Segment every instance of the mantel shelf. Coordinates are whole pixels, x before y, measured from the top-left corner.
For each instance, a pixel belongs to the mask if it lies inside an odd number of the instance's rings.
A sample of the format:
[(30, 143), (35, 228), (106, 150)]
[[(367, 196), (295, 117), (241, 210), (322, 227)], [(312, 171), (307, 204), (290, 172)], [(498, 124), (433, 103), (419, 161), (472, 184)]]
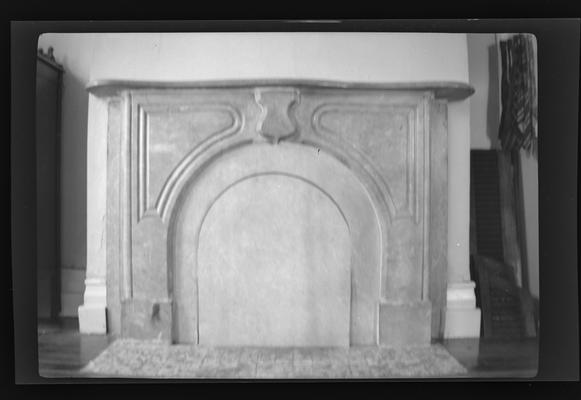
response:
[(105, 79), (91, 82), (86, 86), (89, 92), (98, 96), (118, 96), (122, 91), (131, 90), (153, 89), (157, 90), (172, 89), (217, 88), (231, 87), (236, 88), (262, 86), (286, 86), (319, 88), (361, 90), (425, 91), (432, 92), (436, 98), (451, 101), (458, 101), (466, 99), (474, 93), (474, 88), (467, 83), (448, 81), (402, 82), (351, 82), (315, 80), (279, 79), (257, 80), (231, 80), (209, 81), (147, 81), (125, 80), (113, 80)]

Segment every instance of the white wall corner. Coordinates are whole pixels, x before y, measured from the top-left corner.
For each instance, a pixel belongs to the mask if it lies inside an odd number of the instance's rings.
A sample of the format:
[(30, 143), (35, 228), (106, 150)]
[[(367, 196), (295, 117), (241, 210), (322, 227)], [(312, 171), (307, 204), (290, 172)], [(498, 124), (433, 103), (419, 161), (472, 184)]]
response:
[(87, 278), (85, 281), (84, 304), (78, 307), (79, 329), (82, 334), (106, 334), (107, 330), (106, 315), (107, 295), (106, 283), (104, 279), (98, 278)]
[(106, 284), (107, 280), (106, 242), (107, 190), (107, 129), (108, 111), (107, 102), (90, 94), (87, 133), (87, 266), (84, 296), (84, 304), (78, 308), (79, 326), (80, 333), (105, 334), (107, 330), (106, 318), (107, 292)]
[(449, 283), (447, 288), (445, 316), (444, 338), (475, 338), (480, 337), (481, 315), (481, 310), (476, 307), (475, 284), (473, 281)]

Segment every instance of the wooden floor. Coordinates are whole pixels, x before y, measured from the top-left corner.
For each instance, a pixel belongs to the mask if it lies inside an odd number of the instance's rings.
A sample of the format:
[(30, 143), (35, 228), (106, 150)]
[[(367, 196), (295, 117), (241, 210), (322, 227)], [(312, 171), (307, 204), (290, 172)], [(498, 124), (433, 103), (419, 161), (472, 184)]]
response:
[(538, 342), (535, 338), (518, 341), (503, 340), (455, 339), (444, 340), (442, 343), (449, 353), (469, 371), (468, 377), (477, 378), (532, 378), (536, 376), (538, 363)]
[[(538, 342), (534, 339), (518, 341), (490, 341), (475, 339), (449, 339), (441, 343), (468, 371), (466, 378), (531, 378), (536, 375), (538, 356)], [(38, 327), (39, 371), (41, 377), (52, 378), (67, 378), (77, 376), (80, 369), (107, 347), (113, 340), (111, 336), (101, 335), (83, 335), (78, 332), (78, 326), (75, 319), (62, 321), (58, 324), (41, 322)]]
[(39, 322), (38, 327), (38, 343), (39, 375), (43, 377), (48, 377), (55, 378), (76, 376), (79, 370), (104, 350), (113, 339), (112, 337), (105, 335), (81, 335), (78, 330), (78, 324), (75, 319), (67, 319), (57, 324), (53, 323)]

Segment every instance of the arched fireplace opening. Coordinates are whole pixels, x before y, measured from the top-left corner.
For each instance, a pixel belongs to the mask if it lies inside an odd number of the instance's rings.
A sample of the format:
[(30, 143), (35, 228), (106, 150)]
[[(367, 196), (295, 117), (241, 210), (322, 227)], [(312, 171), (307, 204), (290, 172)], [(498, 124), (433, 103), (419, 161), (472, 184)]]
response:
[(313, 147), (294, 143), (261, 143), (238, 148), (215, 159), (185, 185), (171, 217), (168, 254), (173, 277), (174, 342), (221, 346), (348, 346), (352, 344), (377, 345), (381, 235), (376, 211), (364, 186), (350, 170), (329, 154)]

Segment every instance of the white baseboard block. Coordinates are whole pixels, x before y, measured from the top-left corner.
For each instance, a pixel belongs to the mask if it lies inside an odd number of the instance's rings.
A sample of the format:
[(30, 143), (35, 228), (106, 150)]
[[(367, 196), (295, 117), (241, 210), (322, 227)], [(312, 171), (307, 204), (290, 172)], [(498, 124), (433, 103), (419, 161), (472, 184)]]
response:
[(85, 334), (107, 334), (106, 307), (106, 285), (104, 280), (97, 278), (86, 278), (85, 283), (84, 304), (78, 307), (79, 329), (80, 333)]
[(106, 308), (101, 306), (89, 305), (83, 305), (78, 308), (79, 327), (79, 331), (84, 334), (107, 334), (106, 323)]
[(481, 318), (481, 310), (476, 307), (475, 284), (472, 280), (467, 282), (449, 283), (447, 290), (447, 302), (445, 312), (444, 338), (476, 338), (480, 337)]

